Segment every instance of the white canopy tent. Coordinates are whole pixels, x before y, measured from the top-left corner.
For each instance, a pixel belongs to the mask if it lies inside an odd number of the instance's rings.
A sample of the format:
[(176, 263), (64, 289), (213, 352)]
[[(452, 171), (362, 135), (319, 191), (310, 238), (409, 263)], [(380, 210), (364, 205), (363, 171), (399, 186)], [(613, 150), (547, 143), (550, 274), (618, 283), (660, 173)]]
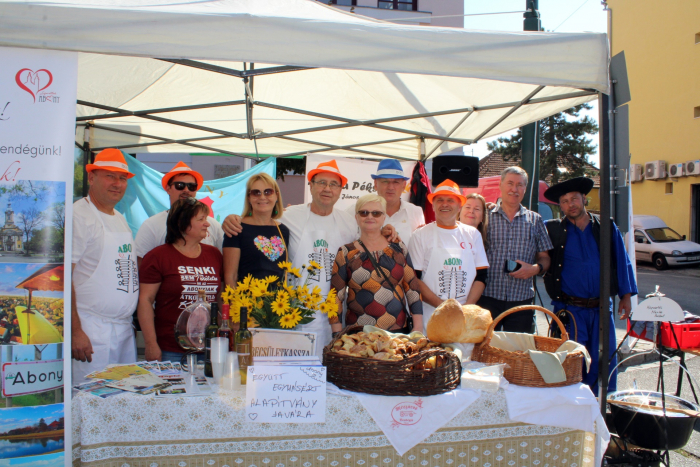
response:
[[(289, 156), (317, 152), (353, 157), (425, 158), (492, 136), (597, 98), (598, 92), (608, 92), (608, 51), (605, 33), (498, 33), (447, 28), (396, 25), (346, 13), (312, 0), (219, 0), (179, 3), (166, 0), (78, 0), (26, 2), (0, 0), (0, 46), (80, 51), (77, 118), (79, 125), (91, 125), (91, 148), (118, 147), (131, 152), (211, 152), (237, 155), (266, 154)], [(78, 144), (84, 132), (78, 128)]]

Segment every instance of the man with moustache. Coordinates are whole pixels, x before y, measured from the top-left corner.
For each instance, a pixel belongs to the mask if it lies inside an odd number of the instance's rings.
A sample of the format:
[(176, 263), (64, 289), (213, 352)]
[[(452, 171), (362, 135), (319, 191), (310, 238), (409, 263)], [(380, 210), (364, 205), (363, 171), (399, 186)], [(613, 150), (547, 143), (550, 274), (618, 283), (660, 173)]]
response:
[(124, 195), (129, 178), (133, 177), (121, 151), (110, 147), (97, 154), (94, 163), (86, 165), (89, 187), (88, 196), (75, 202), (73, 208), (72, 279), (71, 318), (72, 372), (73, 384), (83, 382), (87, 374), (104, 368), (109, 364), (136, 362), (136, 348), (132, 317), (138, 299), (139, 281), (133, 245), (132, 232), (123, 216), (114, 208)]
[[(395, 229), (401, 240), (405, 245), (409, 244), (411, 236), (416, 229), (425, 224), (424, 214), (420, 207), (401, 199), (409, 178), (405, 176), (401, 164), (395, 159), (383, 159), (379, 164), (376, 173), (371, 175), (374, 182), (374, 188), (377, 194), (386, 200), (386, 216), (385, 225), (392, 225)], [(346, 210), (353, 218), (355, 214), (355, 204)]]
[(449, 180), (445, 180), (436, 189), (434, 193), (428, 195), (428, 199), (432, 204), (436, 217), (436, 221), (416, 230), (411, 238), (408, 250), (414, 269), (421, 280), (419, 284), (423, 302), (423, 333), (427, 331), (427, 324), (434, 309), (447, 299), (452, 298), (463, 304), (472, 304), (476, 303), (484, 289), (487, 270), (489, 266), (481, 235), (477, 229), (466, 224), (457, 222), (457, 218), (466, 199), (461, 193), (457, 184)]
[[(544, 196), (551, 201), (558, 204), (565, 215), (563, 219), (547, 220), (546, 227), (553, 246), (551, 253), (552, 265), (544, 277), (545, 286), (552, 301), (554, 312), (563, 317), (567, 325), (567, 331), (572, 338), (586, 347), (591, 357), (591, 365), (587, 372), (584, 366), (584, 381), (596, 395), (598, 390), (599, 328), (600, 262), (600, 220), (598, 216), (587, 213), (585, 206), (586, 196), (595, 184), (590, 178), (578, 177), (552, 186), (544, 192)], [(638, 293), (632, 264), (627, 254), (622, 236), (616, 225), (612, 223), (611, 293), (620, 296), (618, 312), (621, 320), (627, 320), (631, 310), (631, 296)], [(610, 371), (616, 366), (616, 340), (612, 298), (610, 304)], [(616, 374), (612, 374), (608, 386), (608, 392), (616, 391)]]
[[(180, 160), (162, 179), (162, 186), (169, 196), (170, 206), (179, 199), (194, 197), (203, 184), (203, 177)], [(147, 219), (138, 230), (135, 240), (135, 250), (139, 266), (143, 258), (148, 252), (157, 247), (164, 244), (167, 230), (166, 223), (169, 210), (165, 210)], [(209, 225), (207, 237), (201, 243), (214, 246), (221, 251), (223, 243), (223, 231), (221, 225), (213, 217), (209, 217), (207, 221)]]
[[(526, 172), (520, 167), (508, 167), (502, 171), (500, 185), (501, 201), (488, 212), (489, 216), (487, 234), (489, 268), (486, 289), (477, 304), (490, 311), (494, 319), (508, 309), (518, 306), (532, 304), (534, 298), (533, 277), (538, 274), (542, 274), (549, 268), (550, 262), (548, 251), (552, 249), (551, 242), (540, 215), (521, 206), (526, 190), (528, 177)], [(499, 322), (499, 330), (528, 333), (532, 332), (534, 310), (520, 312), (508, 316)], [(511, 271), (507, 266), (509, 260), (517, 262), (517, 270)]]

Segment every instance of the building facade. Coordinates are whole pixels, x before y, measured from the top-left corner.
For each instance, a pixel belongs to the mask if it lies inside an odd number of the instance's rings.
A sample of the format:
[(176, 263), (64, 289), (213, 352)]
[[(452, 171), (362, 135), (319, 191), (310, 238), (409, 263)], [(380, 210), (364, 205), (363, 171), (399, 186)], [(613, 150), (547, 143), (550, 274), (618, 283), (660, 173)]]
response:
[(611, 51), (613, 56), (624, 51), (631, 97), (629, 104), (629, 133), (633, 183), (631, 188), (634, 214), (658, 215), (674, 230), (694, 241), (700, 241), (700, 1), (624, 0), (608, 0), (607, 4), (612, 11), (611, 34)]

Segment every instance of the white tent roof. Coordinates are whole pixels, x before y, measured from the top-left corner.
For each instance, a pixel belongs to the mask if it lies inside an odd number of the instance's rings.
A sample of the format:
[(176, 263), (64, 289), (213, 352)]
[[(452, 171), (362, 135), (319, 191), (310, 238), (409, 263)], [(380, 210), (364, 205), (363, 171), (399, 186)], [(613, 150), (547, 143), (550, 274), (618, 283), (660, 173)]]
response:
[(219, 0), (177, 3), (170, 0), (58, 0), (23, 2), (0, 0), (0, 45), (82, 51), (79, 63), (78, 122), (94, 119), (92, 147), (120, 146), (132, 152), (212, 152), (285, 155), (321, 152), (350, 156), (386, 156), (414, 159), (420, 157), (420, 137), (426, 140), (426, 154), (436, 154), (500, 133), (596, 98), (597, 91), (607, 92), (607, 36), (595, 33), (498, 33), (447, 28), (396, 25), (349, 14), (311, 0)]

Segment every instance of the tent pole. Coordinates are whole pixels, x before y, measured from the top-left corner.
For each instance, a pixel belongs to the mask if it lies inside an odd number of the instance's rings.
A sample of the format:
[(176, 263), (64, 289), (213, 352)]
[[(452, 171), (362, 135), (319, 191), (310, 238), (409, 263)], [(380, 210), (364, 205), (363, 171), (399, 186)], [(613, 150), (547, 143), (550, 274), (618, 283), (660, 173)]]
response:
[[(84, 121), (89, 121), (101, 119), (119, 118), (127, 115), (132, 116), (136, 116), (148, 114), (174, 112), (181, 111), (205, 109), (212, 108), (230, 106), (241, 105), (245, 103), (244, 99), (235, 101), (228, 101), (193, 105), (151, 109), (135, 111), (128, 111), (121, 109), (123, 113), (115, 113), (95, 115), (79, 117), (75, 118), (77, 122)], [(93, 104), (82, 100), (79, 104), (83, 105), (93, 107)]]
[(83, 173), (82, 196), (87, 197), (89, 188), (88, 185), (88, 178), (87, 174), (86, 167), (91, 161), (90, 138), (90, 127), (93, 126), (89, 123), (84, 127), (83, 160)]
[[(538, 212), (539, 186), (539, 180), (538, 169), (540, 161), (539, 156), (538, 136), (539, 132), (539, 122), (533, 122), (521, 127), (521, 133), (522, 137), (521, 146), (521, 165), (528, 175), (528, 181), (524, 199), (524, 203), (525, 207), (535, 212)], [(526, 11), (523, 16), (524, 18), (523, 31), (541, 31), (541, 24), (538, 0), (526, 0)]]
[(511, 109), (493, 123), (471, 142), (477, 142), (495, 128), (502, 122), (506, 119), (522, 106), (526, 104), (530, 103), (531, 99), (545, 87), (543, 86), (539, 86), (522, 100), (511, 108)]
[(609, 148), (610, 140), (608, 120), (609, 116), (608, 112), (609, 96), (600, 92), (598, 101), (599, 113), (599, 146), (600, 168), (600, 249), (600, 294), (599, 317), (599, 359), (598, 382), (598, 394), (601, 413), (605, 416), (607, 404), (607, 395), (610, 351), (609, 344), (609, 334), (616, 331), (610, 328), (611, 266), (612, 240), (611, 199), (611, 185), (612, 179), (610, 153)]

